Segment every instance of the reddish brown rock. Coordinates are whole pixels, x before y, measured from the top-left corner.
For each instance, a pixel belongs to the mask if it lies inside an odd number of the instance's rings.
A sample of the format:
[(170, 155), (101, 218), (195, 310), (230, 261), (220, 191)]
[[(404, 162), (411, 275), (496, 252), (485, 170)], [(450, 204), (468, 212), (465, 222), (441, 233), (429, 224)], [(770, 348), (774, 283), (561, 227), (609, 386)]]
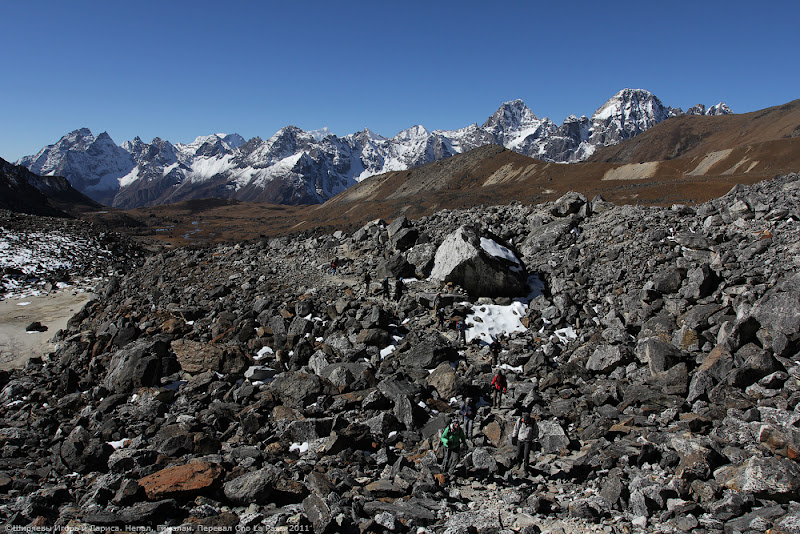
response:
[(203, 491), (214, 486), (220, 480), (223, 471), (221, 466), (207, 462), (200, 462), (166, 468), (138, 480), (139, 485), (143, 487), (149, 500), (157, 500), (177, 496), (186, 497)]

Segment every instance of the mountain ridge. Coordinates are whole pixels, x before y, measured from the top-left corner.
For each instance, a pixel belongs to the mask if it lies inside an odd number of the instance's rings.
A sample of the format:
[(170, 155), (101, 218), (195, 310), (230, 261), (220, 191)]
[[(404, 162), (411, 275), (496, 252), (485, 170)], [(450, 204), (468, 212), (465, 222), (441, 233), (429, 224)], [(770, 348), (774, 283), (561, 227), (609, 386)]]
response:
[(101, 206), (85, 196), (71, 186), (68, 180), (59, 176), (40, 176), (36, 175), (23, 166), (11, 164), (0, 157), (0, 208), (14, 212), (34, 215), (71, 218), (74, 212), (100, 208)]
[[(653, 93), (639, 89), (623, 89), (604, 104), (590, 118), (569, 116), (560, 127), (547, 118), (540, 119), (520, 100), (507, 101), (479, 127), (476, 123), (457, 130), (428, 130), (417, 124), (388, 139), (367, 129), (341, 137), (322, 131), (306, 132), (294, 126), (283, 127), (266, 141), (256, 137), (246, 141), (236, 134), (215, 134), (199, 137), (189, 144), (173, 144), (156, 136), (149, 145), (138, 137), (117, 147), (105, 131), (95, 138), (87, 128), (77, 129), (35, 155), (23, 158), (17, 162), (40, 174), (58, 174), (66, 176), (79, 189), (101, 202), (122, 208), (129, 208), (169, 203), (210, 195), (249, 201), (289, 204), (319, 204), (370, 176), (392, 171), (401, 171), (462, 153), (480, 146), (498, 144), (522, 154), (545, 161), (576, 162), (590, 157), (600, 145), (615, 144), (634, 136), (667, 118), (684, 113), (679, 109), (665, 107)], [(725, 112), (730, 109), (720, 104), (709, 109)], [(692, 107), (693, 113), (700, 113), (706, 106)]]

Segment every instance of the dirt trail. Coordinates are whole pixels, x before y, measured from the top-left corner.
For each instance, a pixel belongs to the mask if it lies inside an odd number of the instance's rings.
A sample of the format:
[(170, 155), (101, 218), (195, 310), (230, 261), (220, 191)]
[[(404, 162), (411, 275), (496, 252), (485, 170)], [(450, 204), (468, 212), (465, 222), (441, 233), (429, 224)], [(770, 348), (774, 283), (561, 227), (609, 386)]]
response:
[[(86, 292), (74, 294), (68, 290), (48, 295), (0, 301), (0, 370), (24, 367), (29, 358), (40, 356), (52, 350), (53, 345), (50, 341), (57, 331), (64, 328), (71, 317), (81, 309), (84, 304), (90, 300), (92, 295)], [(26, 332), (25, 328), (34, 321), (38, 321), (49, 328), (44, 332)]]

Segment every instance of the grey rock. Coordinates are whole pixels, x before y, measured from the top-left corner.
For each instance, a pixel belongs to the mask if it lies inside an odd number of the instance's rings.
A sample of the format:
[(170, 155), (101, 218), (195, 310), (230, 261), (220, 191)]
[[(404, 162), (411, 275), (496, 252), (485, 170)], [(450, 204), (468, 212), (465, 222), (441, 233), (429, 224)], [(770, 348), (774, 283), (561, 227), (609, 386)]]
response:
[(627, 356), (623, 350), (617, 345), (603, 345), (594, 350), (586, 363), (586, 368), (589, 370), (607, 373), (619, 366), (624, 364)]
[[(462, 226), (446, 238), (437, 250), (431, 275), (433, 279), (454, 283), (462, 287), (472, 296), (520, 296), (527, 293), (527, 272), (525, 267), (503, 241), (499, 237), (480, 233), (473, 227)], [(504, 256), (495, 256), (502, 250), (507, 251)]]
[(140, 339), (117, 351), (112, 358), (105, 377), (104, 384), (107, 389), (117, 393), (126, 393), (136, 388), (158, 384), (161, 378), (162, 364), (161, 360), (168, 354), (168, 344), (162, 341), (147, 339)]
[(280, 478), (280, 474), (277, 469), (270, 467), (250, 472), (228, 481), (223, 486), (224, 496), (236, 505), (248, 505), (252, 503), (260, 504), (264, 504), (268, 502), (273, 489)]
[(549, 453), (557, 453), (569, 446), (570, 440), (559, 423), (555, 421), (547, 420), (537, 421), (538, 437), (538, 441), (541, 447), (542, 452)]
[(752, 457), (743, 464), (735, 466), (725, 466), (714, 472), (714, 477), (721, 485), (739, 492), (758, 494), (768, 496), (773, 499), (795, 495), (800, 487), (800, 466), (788, 459), (773, 457)]

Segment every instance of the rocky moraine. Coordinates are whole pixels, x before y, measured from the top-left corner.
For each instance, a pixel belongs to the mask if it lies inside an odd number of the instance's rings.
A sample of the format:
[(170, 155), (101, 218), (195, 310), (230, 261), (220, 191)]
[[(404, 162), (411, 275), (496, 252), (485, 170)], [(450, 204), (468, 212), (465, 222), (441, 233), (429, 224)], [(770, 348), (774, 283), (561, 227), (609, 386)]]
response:
[[(616, 205), (571, 192), (555, 202), (533, 206), (516, 204), (440, 212), (420, 220), (373, 221), (351, 234), (284, 236), (255, 242), (143, 252), (128, 243), (115, 249), (118, 275), (107, 277), (94, 289), (95, 297), (57, 334), (58, 350), (0, 375), (0, 512), (8, 528), (66, 528), (181, 531), (448, 532), (626, 532), (701, 533), (800, 532), (800, 202), (800, 175), (788, 175), (729, 193), (705, 204), (664, 208)], [(466, 397), (479, 399), (472, 437), (455, 473), (442, 473), (438, 436)], [(528, 475), (512, 470), (515, 453), (507, 437), (523, 411), (539, 415), (537, 440)], [(500, 407), (489, 407), (489, 383), (499, 367), (508, 377), (508, 392)], [(505, 333), (496, 368), (482, 332)], [(381, 291), (384, 278), (406, 282), (399, 300)], [(431, 311), (437, 292), (445, 314), (442, 327)], [(467, 321), (466, 344), (457, 339), (456, 322)], [(539, 278), (544, 290), (529, 294), (528, 281)], [(515, 316), (515, 328), (492, 320)]]

